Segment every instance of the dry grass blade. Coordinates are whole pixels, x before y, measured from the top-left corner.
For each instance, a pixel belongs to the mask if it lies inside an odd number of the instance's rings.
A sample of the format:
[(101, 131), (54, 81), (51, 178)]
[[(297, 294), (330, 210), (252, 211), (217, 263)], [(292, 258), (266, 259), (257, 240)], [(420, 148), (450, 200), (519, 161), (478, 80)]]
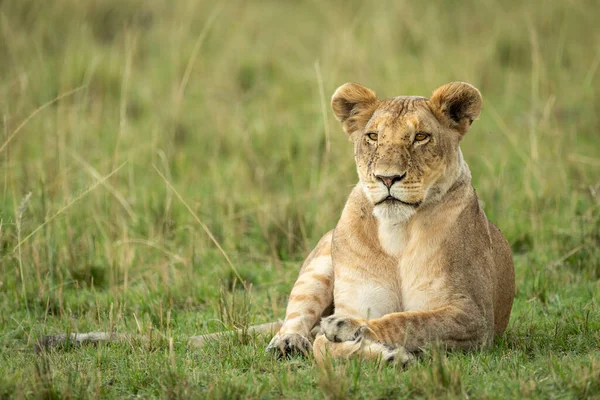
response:
[(223, 5), (221, 4), (215, 7), (209, 16), (195, 43), (191, 54), (187, 64), (181, 81), (177, 93), (177, 102), (179, 103), (183, 98), (187, 85), (198, 55), (200, 49), (206, 38), (211, 27), (219, 14), (223, 10)]
[(158, 174), (164, 181), (168, 187), (176, 196), (179, 200), (186, 208), (208, 236), (218, 249), (225, 259), (234, 273), (236, 277), (240, 282), (248, 293), (250, 293), (249, 289), (245, 281), (241, 276), (231, 260), (225, 251), (220, 244), (216, 239), (209, 228), (202, 222), (198, 216), (192, 209), (189, 205), (182, 197), (179, 193), (166, 178), (154, 164), (153, 166)]
[(19, 242), (12, 250), (13, 253), (19, 249), (26, 241), (42, 229), (46, 225), (57, 217), (73, 205), (84, 197), (98, 186), (104, 183), (108, 179), (112, 176), (116, 174), (121, 168), (127, 164), (127, 162), (124, 162), (118, 167), (110, 173), (99, 180), (87, 189), (73, 199), (61, 208), (54, 214), (43, 223), (36, 228), (31, 233), (21, 240)]
[(36, 109), (24, 120), (22, 122), (8, 137), (6, 141), (2, 145), (0, 148), (0, 155), (6, 147), (12, 140), (30, 120), (43, 110), (53, 104), (60, 100), (73, 94), (85, 88), (85, 86), (81, 86), (72, 90), (59, 95), (53, 99), (42, 105)]
[(185, 265), (189, 265), (189, 260), (174, 253), (167, 250), (166, 248), (148, 240), (138, 239), (131, 239), (129, 240), (123, 240), (115, 242), (115, 245), (118, 246), (130, 244), (139, 244), (147, 246), (158, 250), (172, 258), (178, 262)]
[(76, 161), (83, 166), (83, 167), (91, 176), (100, 181), (101, 179), (103, 185), (117, 200), (122, 206), (129, 215), (134, 222), (137, 221), (137, 216), (129, 203), (121, 193), (116, 189), (108, 182), (106, 180), (102, 180), (102, 175), (93, 167), (74, 152), (69, 150), (69, 155)]
[(327, 102), (326, 100), (324, 86), (320, 64), (317, 60), (314, 65), (317, 81), (319, 91), (320, 109), (322, 115), (324, 131), (325, 135), (326, 147), (326, 153), (328, 156), (331, 151), (331, 144), (329, 127), (327, 115)]

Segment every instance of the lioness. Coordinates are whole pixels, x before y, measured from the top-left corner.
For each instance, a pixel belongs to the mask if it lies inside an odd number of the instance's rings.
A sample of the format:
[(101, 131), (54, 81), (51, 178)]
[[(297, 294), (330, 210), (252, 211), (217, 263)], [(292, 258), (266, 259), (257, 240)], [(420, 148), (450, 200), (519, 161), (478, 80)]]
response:
[[(353, 143), (359, 181), (351, 193), (337, 226), (323, 237), (305, 261), (289, 298), (285, 321), (250, 327), (249, 332), (267, 332), (279, 329), (266, 349), (279, 355), (312, 350), (318, 363), (327, 355), (346, 358), (354, 355), (403, 363), (410, 359), (411, 354), (429, 343), (438, 342), (450, 349), (470, 349), (490, 344), (494, 336), (502, 333), (508, 324), (514, 295), (514, 271), (510, 247), (501, 233), (485, 216), (471, 184), (470, 172), (458, 144), (481, 111), (482, 99), (478, 90), (467, 83), (453, 82), (438, 88), (429, 99), (422, 97), (399, 97), (379, 101), (372, 90), (349, 82), (336, 90), (331, 102), (334, 113)], [(45, 336), (37, 345), (44, 347), (69, 342), (76, 344), (121, 339), (123, 335), (100, 332), (64, 335)], [(201, 347), (208, 339), (221, 337), (222, 333), (192, 337), (190, 343)]]
[[(438, 342), (450, 349), (471, 349), (490, 344), (494, 337), (504, 331), (508, 323), (514, 296), (514, 271), (510, 247), (500, 231), (486, 218), (471, 184), (471, 174), (458, 145), (481, 111), (482, 99), (479, 91), (468, 83), (454, 82), (438, 88), (430, 98), (408, 96), (379, 100), (372, 90), (354, 83), (346, 83), (336, 90), (331, 101), (332, 110), (353, 143), (359, 181), (352, 191), (335, 229), (325, 235), (309, 255), (291, 292), (284, 323), (268, 345), (268, 350), (281, 354), (312, 351), (319, 362), (327, 354), (336, 357), (360, 356), (405, 363), (413, 352), (432, 342)], [(320, 322), (320, 330), (314, 340), (311, 332)]]

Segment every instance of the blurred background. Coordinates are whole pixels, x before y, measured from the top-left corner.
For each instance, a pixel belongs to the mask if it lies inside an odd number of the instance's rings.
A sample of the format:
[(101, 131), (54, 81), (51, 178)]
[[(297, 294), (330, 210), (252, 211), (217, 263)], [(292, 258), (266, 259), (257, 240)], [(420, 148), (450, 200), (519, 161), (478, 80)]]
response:
[[(402, 1), (244, 1), (0, 0), (0, 311), (0, 336), (13, 347), (50, 332), (116, 329), (127, 333), (155, 329), (166, 337), (181, 337), (283, 317), (286, 298), (303, 259), (322, 234), (334, 227), (356, 178), (351, 145), (330, 111), (329, 98), (339, 85), (352, 80), (374, 89), (380, 97), (430, 94), (437, 87), (454, 80), (471, 82), (484, 94), (483, 112), (461, 145), (473, 174), (473, 182), (489, 218), (505, 233), (515, 252), (518, 291), (513, 320), (532, 312), (532, 301), (549, 307), (556, 297), (574, 299), (573, 308), (599, 314), (596, 300), (600, 275), (600, 32), (597, 24), (600, 8), (595, 0), (418, 2)], [(12, 372), (26, 367), (25, 358), (6, 364)], [(566, 305), (555, 304), (561, 316)], [(236, 292), (247, 300), (235, 302)]]

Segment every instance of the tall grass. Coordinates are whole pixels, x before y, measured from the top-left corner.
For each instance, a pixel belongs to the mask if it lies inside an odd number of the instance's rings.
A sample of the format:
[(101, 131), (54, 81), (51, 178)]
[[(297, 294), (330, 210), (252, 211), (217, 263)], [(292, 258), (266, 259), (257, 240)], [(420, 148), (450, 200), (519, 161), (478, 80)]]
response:
[[(600, 10), (595, 1), (465, 1), (461, 2), (357, 1), (140, 1), (0, 1), (0, 191), (0, 393), (10, 397), (164, 396), (249, 397), (375, 397), (465, 395), (498, 397), (514, 395), (587, 397), (598, 393), (600, 309), (597, 301), (600, 288), (600, 34), (595, 23)], [(477, 355), (432, 355), (404, 373), (361, 363), (333, 366), (330, 372), (313, 370), (310, 361), (277, 362), (262, 353), (266, 338), (232, 339), (197, 353), (185, 350), (186, 336), (282, 317), (286, 298), (302, 259), (323, 233), (334, 227), (352, 185), (356, 182), (351, 146), (328, 109), (328, 98), (338, 85), (351, 80), (370, 86), (381, 96), (422, 95), (451, 80), (469, 81), (482, 91), (485, 110), (461, 144), (486, 214), (507, 236), (515, 254), (518, 289), (511, 326), (495, 348)], [(34, 356), (33, 343), (46, 333), (98, 330), (138, 333), (150, 340)]]

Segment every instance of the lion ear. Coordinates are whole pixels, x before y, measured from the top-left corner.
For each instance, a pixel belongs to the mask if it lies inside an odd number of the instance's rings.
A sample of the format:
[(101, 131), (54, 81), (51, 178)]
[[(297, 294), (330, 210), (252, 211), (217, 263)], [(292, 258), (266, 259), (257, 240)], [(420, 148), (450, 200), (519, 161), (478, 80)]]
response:
[(346, 83), (338, 88), (334, 93), (332, 97), (331, 104), (332, 109), (337, 119), (341, 122), (345, 132), (350, 135), (365, 125), (371, 116), (378, 102), (376, 95), (373, 91), (365, 87), (355, 83)]
[(429, 101), (436, 116), (441, 122), (458, 131), (462, 136), (467, 132), (473, 121), (479, 117), (482, 105), (482, 97), (478, 89), (467, 83), (461, 82), (453, 82), (442, 86), (434, 91)]

